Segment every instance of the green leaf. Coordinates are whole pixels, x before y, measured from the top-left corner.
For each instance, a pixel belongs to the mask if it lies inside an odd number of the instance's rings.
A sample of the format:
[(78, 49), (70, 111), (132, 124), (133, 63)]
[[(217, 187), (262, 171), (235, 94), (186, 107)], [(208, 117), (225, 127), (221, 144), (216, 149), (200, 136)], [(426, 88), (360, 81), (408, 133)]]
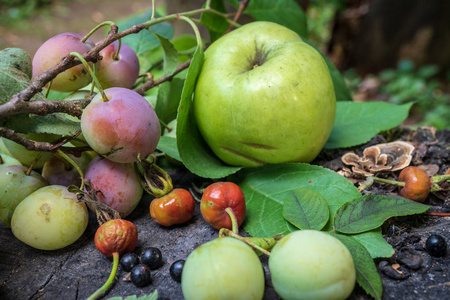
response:
[(177, 51), (173, 45), (169, 40), (153, 31), (149, 31), (155, 35), (162, 46), (163, 50), (164, 70), (164, 75), (171, 75), (177, 69), (178, 63), (178, 56)]
[[(29, 86), (31, 82), (31, 64), (32, 64), (30, 55), (24, 50), (19, 48), (7, 48), (0, 51), (0, 105), (8, 102), (13, 95), (21, 91)], [(33, 100), (38, 99), (44, 99), (44, 96), (40, 92), (33, 97)]]
[[(275, 1), (271, 0), (251, 0), (244, 12), (244, 13), (248, 14), (258, 21), (270, 21), (284, 26), (296, 32), (301, 36), (307, 36), (307, 18), (301, 7), (293, 0), (279, 0)], [(239, 5), (239, 1), (235, 0), (227, 0), (236, 7)]]
[(335, 91), (336, 99), (338, 101), (351, 101), (352, 99), (351, 91), (350, 90), (347, 86), (343, 77), (339, 71), (335, 66), (328, 58), (328, 57), (321, 52), (316, 46), (308, 41), (304, 38), (302, 37), (303, 40), (308, 44), (317, 50), (321, 55), (325, 61), (329, 69), (330, 73), (333, 83)]
[(203, 139), (199, 131), (191, 112), (192, 101), (192, 97), (197, 79), (203, 65), (204, 53), (202, 48), (198, 48), (195, 52), (187, 74), (182, 93), (181, 101), (178, 109), (177, 124), (177, 144), (181, 160), (186, 167), (193, 173), (202, 177), (209, 178), (219, 178), (227, 176), (237, 171), (241, 167), (234, 167), (225, 165), (222, 161), (217, 158)]
[(325, 146), (326, 149), (344, 148), (359, 145), (368, 141), (381, 131), (390, 129), (399, 125), (405, 120), (409, 113), (412, 103), (401, 105), (397, 105), (385, 102), (378, 102), (374, 101), (368, 102), (345, 102), (337, 102), (336, 120), (330, 136)]
[(284, 201), (283, 210), (283, 217), (298, 228), (301, 229), (310, 229), (321, 230), (329, 220), (329, 211), (327, 203), (321, 195), (311, 190), (304, 188), (298, 188), (290, 191)]
[[(208, 12), (206, 12), (201, 15), (200, 22), (207, 28), (210, 35), (210, 41), (213, 42), (218, 38), (224, 33), (225, 33), (229, 26), (229, 24), (226, 19), (216, 14)], [(210, 7), (215, 10), (226, 14), (226, 10), (222, 0), (211, 0)]]
[[(122, 42), (123, 42), (129, 46), (135, 51), (137, 55), (150, 51), (160, 46), (160, 43), (156, 37), (151, 33), (146, 30), (143, 30), (136, 34), (132, 34), (122, 38)], [(116, 23), (121, 31), (131, 28), (133, 25), (137, 25), (146, 22), (150, 20), (152, 12), (151, 10), (144, 11), (144, 13), (133, 15), (128, 18), (121, 20)], [(149, 27), (149, 30), (170, 40), (173, 37), (174, 31), (173, 27), (167, 22), (163, 22)], [(158, 17), (157, 13), (155, 17)]]
[(358, 234), (351, 235), (360, 243), (367, 249), (370, 254), (372, 258), (391, 257), (395, 251), (391, 245), (385, 240), (382, 234), (381, 228), (380, 227), (373, 230)]
[(167, 124), (171, 121), (176, 118), (177, 113), (177, 109), (179, 105), (184, 84), (184, 80), (178, 78), (174, 78), (170, 81), (159, 85), (156, 104), (155, 111), (161, 121)]
[(157, 148), (161, 151), (165, 153), (169, 156), (179, 161), (181, 161), (181, 159), (178, 152), (176, 138), (165, 136), (161, 136)]
[(379, 227), (388, 219), (395, 216), (402, 216), (422, 213), (428, 210), (429, 206), (404, 198), (399, 196), (377, 195), (366, 195), (345, 204), (338, 209), (334, 218), (334, 228), (341, 233), (351, 234), (364, 232)]
[(352, 237), (339, 234), (331, 234), (337, 238), (347, 247), (351, 254), (353, 259), (356, 271), (356, 279), (358, 284), (370, 295), (375, 299), (380, 300), (382, 295), (383, 288), (381, 279), (378, 273), (374, 262), (370, 255), (364, 246), (363, 246), (356, 240)]
[[(285, 163), (287, 164), (268, 165), (260, 167), (250, 168), (243, 169), (238, 173), (232, 179), (237, 182), (244, 192), (246, 199), (246, 221), (244, 224), (244, 228), (251, 236), (260, 237), (272, 236), (280, 233), (288, 233), (297, 229), (284, 219), (282, 212), (285, 198), (289, 192), (297, 188), (307, 188), (321, 195), (327, 203), (330, 212), (330, 216), (334, 216), (337, 209), (345, 203), (360, 196), (356, 187), (343, 177), (328, 169), (313, 165), (297, 163)], [(332, 219), (326, 225), (325, 230), (331, 230)]]
[(61, 114), (50, 114), (45, 116), (33, 115), (25, 119), (15, 117), (10, 119), (5, 125), (9, 128), (13, 129), (21, 133), (43, 133), (54, 134), (62, 136), (72, 136), (76, 134), (80, 128), (80, 122), (76, 122), (72, 121), (65, 117)]

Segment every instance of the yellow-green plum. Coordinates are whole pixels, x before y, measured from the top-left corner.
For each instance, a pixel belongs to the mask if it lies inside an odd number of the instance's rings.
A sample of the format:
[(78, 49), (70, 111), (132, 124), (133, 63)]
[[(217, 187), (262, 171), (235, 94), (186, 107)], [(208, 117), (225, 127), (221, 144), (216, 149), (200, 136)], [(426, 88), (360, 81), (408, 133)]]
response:
[(205, 52), (204, 63), (195, 88), (194, 103), (194, 114), (201, 134), (214, 153), (227, 164), (239, 166), (252, 166), (288, 162), (310, 162), (318, 155), (328, 139), (334, 123), (336, 111), (336, 100), (334, 88), (330, 73), (326, 63), (318, 51), (303, 41), (294, 31), (272, 22), (257, 21), (245, 25), (225, 35), (214, 42)]
[[(49, 39), (41, 45), (35, 54), (32, 61), (33, 73), (33, 78), (38, 76), (61, 61), (61, 59), (71, 52), (77, 52), (81, 55), (95, 47), (95, 43), (89, 39), (82, 43), (83, 35), (76, 33), (68, 32), (59, 34)], [(57, 75), (53, 80), (50, 89), (61, 92), (72, 92), (84, 87), (92, 81), (91, 73), (82, 65), (77, 65)]]
[(84, 232), (88, 224), (88, 212), (85, 203), (78, 201), (76, 194), (68, 191), (66, 186), (50, 185), (39, 189), (28, 196), (17, 206), (13, 214), (11, 222), (11, 226), (14, 236), (31, 247), (42, 250), (55, 250), (63, 248), (75, 242)]
[(355, 284), (356, 276), (355, 268), (351, 254), (344, 244), (334, 237), (327, 233), (314, 230), (302, 230), (293, 232), (283, 237), (273, 248), (269, 260), (269, 266), (273, 287), (282, 299), (288, 300), (292, 299), (301, 300), (314, 300), (318, 299), (325, 300), (335, 300), (346, 299), (352, 292)]
[(212, 299), (219, 300), (242, 299), (263, 299), (265, 281), (264, 276), (264, 272), (258, 256), (248, 245), (241, 241), (230, 237), (221, 237), (208, 242), (195, 249), (188, 257), (185, 262), (183, 269), (181, 282), (183, 295), (186, 300), (193, 300)]

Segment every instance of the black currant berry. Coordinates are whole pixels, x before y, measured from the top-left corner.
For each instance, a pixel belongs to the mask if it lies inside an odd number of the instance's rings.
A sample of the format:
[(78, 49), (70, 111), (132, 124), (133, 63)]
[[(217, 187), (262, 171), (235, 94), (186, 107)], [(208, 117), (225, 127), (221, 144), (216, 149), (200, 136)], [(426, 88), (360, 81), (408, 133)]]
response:
[(170, 274), (170, 275), (175, 281), (180, 282), (181, 282), (182, 272), (184, 266), (185, 260), (177, 260), (171, 265), (169, 270)]
[(159, 268), (162, 264), (162, 255), (161, 251), (157, 248), (153, 247), (151, 247), (146, 249), (140, 254), (141, 263), (146, 265), (151, 269), (153, 270)]
[(445, 239), (440, 235), (435, 234), (430, 236), (429, 236), (427, 240), (426, 239), (425, 247), (428, 253), (431, 255), (435, 257), (442, 257), (446, 255), (447, 249), (447, 244)]
[(138, 287), (143, 287), (151, 283), (151, 276), (149, 267), (145, 265), (141, 264), (137, 265), (137, 266), (133, 267), (130, 273), (130, 278), (133, 284)]
[(124, 271), (129, 272), (131, 271), (133, 267), (139, 264), (139, 257), (134, 253), (127, 253), (121, 258), (120, 263), (121, 266)]

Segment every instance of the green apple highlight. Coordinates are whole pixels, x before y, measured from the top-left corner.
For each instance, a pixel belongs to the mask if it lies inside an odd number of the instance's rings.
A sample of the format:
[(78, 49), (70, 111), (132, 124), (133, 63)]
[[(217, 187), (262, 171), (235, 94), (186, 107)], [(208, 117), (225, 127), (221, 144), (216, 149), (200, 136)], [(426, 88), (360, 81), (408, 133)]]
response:
[(254, 166), (287, 162), (310, 162), (317, 156), (325, 144), (330, 134), (334, 123), (336, 110), (336, 101), (334, 89), (329, 69), (320, 54), (305, 42), (293, 31), (275, 23), (258, 21), (243, 26), (216, 40), (205, 52), (205, 60), (195, 88), (194, 105), (194, 115), (201, 133), (207, 143), (215, 154), (227, 164), (239, 166)]

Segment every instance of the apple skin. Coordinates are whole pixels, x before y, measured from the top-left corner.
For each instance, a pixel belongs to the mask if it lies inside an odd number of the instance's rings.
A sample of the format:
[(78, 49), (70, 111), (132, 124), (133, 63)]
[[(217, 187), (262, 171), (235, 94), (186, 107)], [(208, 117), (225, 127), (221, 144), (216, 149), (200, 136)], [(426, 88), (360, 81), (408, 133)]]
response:
[(103, 49), (99, 53), (103, 58), (99, 61), (97, 74), (97, 78), (103, 88), (117, 87), (132, 88), (139, 75), (139, 60), (134, 50), (122, 42), (120, 48), (119, 54), (117, 59), (113, 58), (117, 50), (119, 42), (115, 41)]
[(336, 113), (336, 101), (333, 83), (327, 65), (319, 53), (312, 47), (307, 44), (293, 31), (275, 23), (259, 21), (244, 25), (215, 41), (205, 52), (204, 63), (195, 88), (194, 105), (194, 115), (202, 136), (215, 154), (227, 164), (239, 166), (254, 166), (287, 162), (310, 162), (316, 157), (326, 143), (333, 127)]
[[(40, 75), (48, 69), (60, 62), (62, 58), (72, 52), (78, 52), (79, 54), (83, 54), (93, 48), (96, 44), (88, 38), (85, 43), (81, 42), (84, 36), (77, 33), (68, 32), (59, 34), (44, 42), (34, 55), (32, 63), (33, 71), (33, 77), (36, 77)], [(87, 71), (83, 65), (78, 65), (59, 74), (54, 78), (51, 86), (51, 90), (63, 92), (72, 92), (84, 87), (92, 81), (92, 78), (88, 70)]]

